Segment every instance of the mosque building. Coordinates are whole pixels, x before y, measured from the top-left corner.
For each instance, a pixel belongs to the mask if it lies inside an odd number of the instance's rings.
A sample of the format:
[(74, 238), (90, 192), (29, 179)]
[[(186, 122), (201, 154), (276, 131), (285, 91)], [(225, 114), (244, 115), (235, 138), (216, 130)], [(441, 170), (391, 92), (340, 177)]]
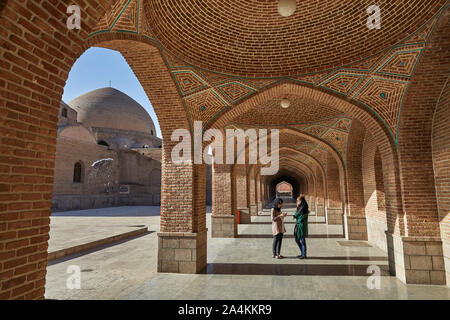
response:
[(54, 188), (52, 203), (52, 211), (86, 209), (131, 205), (160, 205), (161, 197), (161, 155), (162, 139), (158, 138), (153, 120), (142, 106), (126, 94), (110, 86), (88, 92), (74, 99), (68, 104), (62, 102), (59, 116), (56, 152)]

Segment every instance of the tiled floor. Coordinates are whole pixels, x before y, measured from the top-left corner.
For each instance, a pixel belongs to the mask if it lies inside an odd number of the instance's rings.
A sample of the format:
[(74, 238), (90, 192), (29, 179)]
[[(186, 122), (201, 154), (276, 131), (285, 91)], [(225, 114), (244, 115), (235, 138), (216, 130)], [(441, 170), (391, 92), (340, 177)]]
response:
[[(449, 287), (435, 286), (405, 285), (387, 273), (387, 255), (376, 247), (368, 246), (366, 242), (346, 241), (342, 235), (342, 226), (327, 226), (321, 219), (314, 216), (310, 217), (307, 260), (299, 260), (294, 257), (300, 253), (292, 235), (294, 225), (291, 217), (286, 217), (286, 233), (281, 253), (287, 258), (281, 260), (273, 259), (271, 253), (272, 236), (269, 213), (264, 211), (263, 215), (253, 218), (253, 224), (239, 226), (240, 237), (235, 239), (212, 239), (209, 231), (208, 244), (208, 266), (205, 274), (188, 275), (180, 274), (156, 273), (157, 241), (156, 232), (68, 260), (58, 261), (48, 267), (46, 297), (54, 299), (256, 299), (450, 299), (450, 291)], [(81, 290), (70, 290), (66, 289), (67, 267), (74, 264), (83, 269)], [(380, 288), (371, 290), (366, 286), (370, 276), (366, 268), (374, 265), (380, 268)], [(159, 216), (146, 217), (150, 231), (158, 231)], [(210, 226), (210, 214), (206, 221)]]

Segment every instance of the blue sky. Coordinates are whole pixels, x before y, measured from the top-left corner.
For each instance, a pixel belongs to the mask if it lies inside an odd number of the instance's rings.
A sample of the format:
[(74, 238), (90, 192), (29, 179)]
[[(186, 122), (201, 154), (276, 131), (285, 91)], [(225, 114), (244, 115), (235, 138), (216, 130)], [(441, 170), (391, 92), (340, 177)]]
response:
[(119, 52), (107, 49), (91, 47), (75, 62), (70, 72), (64, 90), (63, 101), (68, 103), (75, 98), (87, 92), (104, 87), (109, 87), (109, 80), (112, 84), (112, 87), (125, 93), (131, 97), (144, 107), (150, 115), (154, 122), (158, 137), (161, 137), (160, 127), (155, 113), (149, 100), (138, 80), (125, 60)]

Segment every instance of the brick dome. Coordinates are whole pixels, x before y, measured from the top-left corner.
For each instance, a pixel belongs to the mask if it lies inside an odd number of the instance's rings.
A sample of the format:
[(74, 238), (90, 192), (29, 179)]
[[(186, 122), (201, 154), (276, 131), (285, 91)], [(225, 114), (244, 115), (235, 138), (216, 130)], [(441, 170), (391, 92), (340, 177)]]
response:
[(366, 24), (369, 17), (367, 10), (373, 3), (369, 1), (337, 1), (333, 0), (315, 1), (297, 1), (297, 8), (293, 15), (285, 18), (278, 13), (278, 0), (264, 1), (259, 0), (199, 1), (173, 0), (175, 1), (144, 1), (146, 15), (155, 37), (171, 52), (188, 63), (211, 71), (247, 77), (274, 77), (304, 74), (342, 66), (371, 56), (397, 43), (418, 29), (445, 4), (445, 0), (409, 0), (394, 4), (389, 0), (381, 0), (376, 3), (382, 10), (382, 29), (369, 29)]
[(107, 87), (94, 90), (80, 96), (69, 102), (69, 106), (75, 109), (78, 114), (77, 120), (86, 127), (115, 129), (129, 131), (136, 131), (150, 134), (156, 132), (154, 124), (151, 118), (145, 109), (133, 99), (124, 93), (114, 88)]

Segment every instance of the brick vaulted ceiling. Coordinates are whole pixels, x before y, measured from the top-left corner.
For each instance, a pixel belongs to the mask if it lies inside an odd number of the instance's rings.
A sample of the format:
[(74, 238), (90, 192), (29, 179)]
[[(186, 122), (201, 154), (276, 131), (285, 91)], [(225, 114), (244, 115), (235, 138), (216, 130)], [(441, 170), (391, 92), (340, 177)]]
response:
[(378, 0), (376, 4), (382, 8), (382, 26), (380, 30), (369, 29), (366, 24), (368, 17), (367, 8), (375, 3), (366, 0), (324, 0), (320, 1), (298, 0), (296, 13), (286, 18), (278, 14), (277, 8), (278, 0), (214, 0), (202, 1), (180, 0), (144, 1), (144, 7), (148, 22), (156, 38), (172, 53), (191, 64), (211, 71), (246, 77), (272, 77), (289, 76), (321, 71), (345, 65), (371, 56), (397, 43), (420, 27), (429, 19), (445, 4), (446, 0)]
[[(339, 115), (340, 113), (333, 108), (321, 104), (309, 99), (300, 98), (294, 95), (286, 95), (281, 98), (270, 100), (259, 106), (254, 108), (239, 116), (234, 122), (238, 124), (257, 125), (266, 125), (275, 126), (293, 124), (313, 123), (316, 122)], [(286, 98), (290, 101), (291, 105), (288, 109), (283, 109), (281, 106), (281, 99)]]
[[(203, 121), (205, 129), (246, 99), (283, 82), (289, 82), (323, 89), (366, 107), (368, 112), (381, 119), (396, 144), (400, 115), (405, 96), (423, 51), (429, 44), (434, 28), (450, 6), (445, 0), (381, 0), (376, 3), (382, 10), (382, 30), (369, 30), (365, 24), (368, 15), (365, 9), (374, 3), (368, 0), (316, 1), (311, 0), (297, 1), (297, 12), (289, 18), (282, 18), (276, 11), (277, 0), (226, 0), (191, 1), (185, 0), (118, 0), (100, 21), (89, 37), (94, 39), (104, 33), (136, 35), (159, 48), (177, 86), (185, 107), (191, 128), (195, 120)], [(306, 101), (293, 104), (292, 111), (284, 110), (284, 119), (289, 115), (289, 124), (304, 125), (306, 116), (294, 115), (295, 111), (306, 108), (311, 111), (307, 117), (319, 124), (326, 119), (343, 116), (316, 104), (307, 105)], [(326, 139), (340, 142), (339, 150), (344, 148), (343, 140), (333, 132), (325, 136), (317, 125), (307, 129)], [(274, 119), (272, 112), (264, 116), (260, 113), (251, 118), (253, 126), (264, 117)], [(270, 109), (269, 102), (275, 109), (276, 101), (262, 101), (262, 108)], [(319, 107), (319, 112), (312, 112), (313, 107)], [(293, 108), (297, 105), (303, 108)]]
[[(279, 141), (280, 147), (287, 147), (295, 149), (303, 153), (310, 155), (318, 160), (325, 169), (328, 150), (325, 145), (330, 146), (336, 153), (340, 155), (341, 159), (346, 163), (347, 155), (347, 147), (348, 139), (352, 124), (352, 119), (342, 116), (325, 120), (319, 122), (307, 123), (296, 125), (278, 125), (260, 126), (260, 128), (266, 127), (271, 129), (274, 128), (286, 129), (280, 131)], [(233, 129), (240, 128), (246, 130), (252, 128), (258, 128), (258, 126), (253, 124), (237, 124), (233, 123), (224, 127), (227, 129)], [(295, 131), (300, 134), (294, 134)]]

